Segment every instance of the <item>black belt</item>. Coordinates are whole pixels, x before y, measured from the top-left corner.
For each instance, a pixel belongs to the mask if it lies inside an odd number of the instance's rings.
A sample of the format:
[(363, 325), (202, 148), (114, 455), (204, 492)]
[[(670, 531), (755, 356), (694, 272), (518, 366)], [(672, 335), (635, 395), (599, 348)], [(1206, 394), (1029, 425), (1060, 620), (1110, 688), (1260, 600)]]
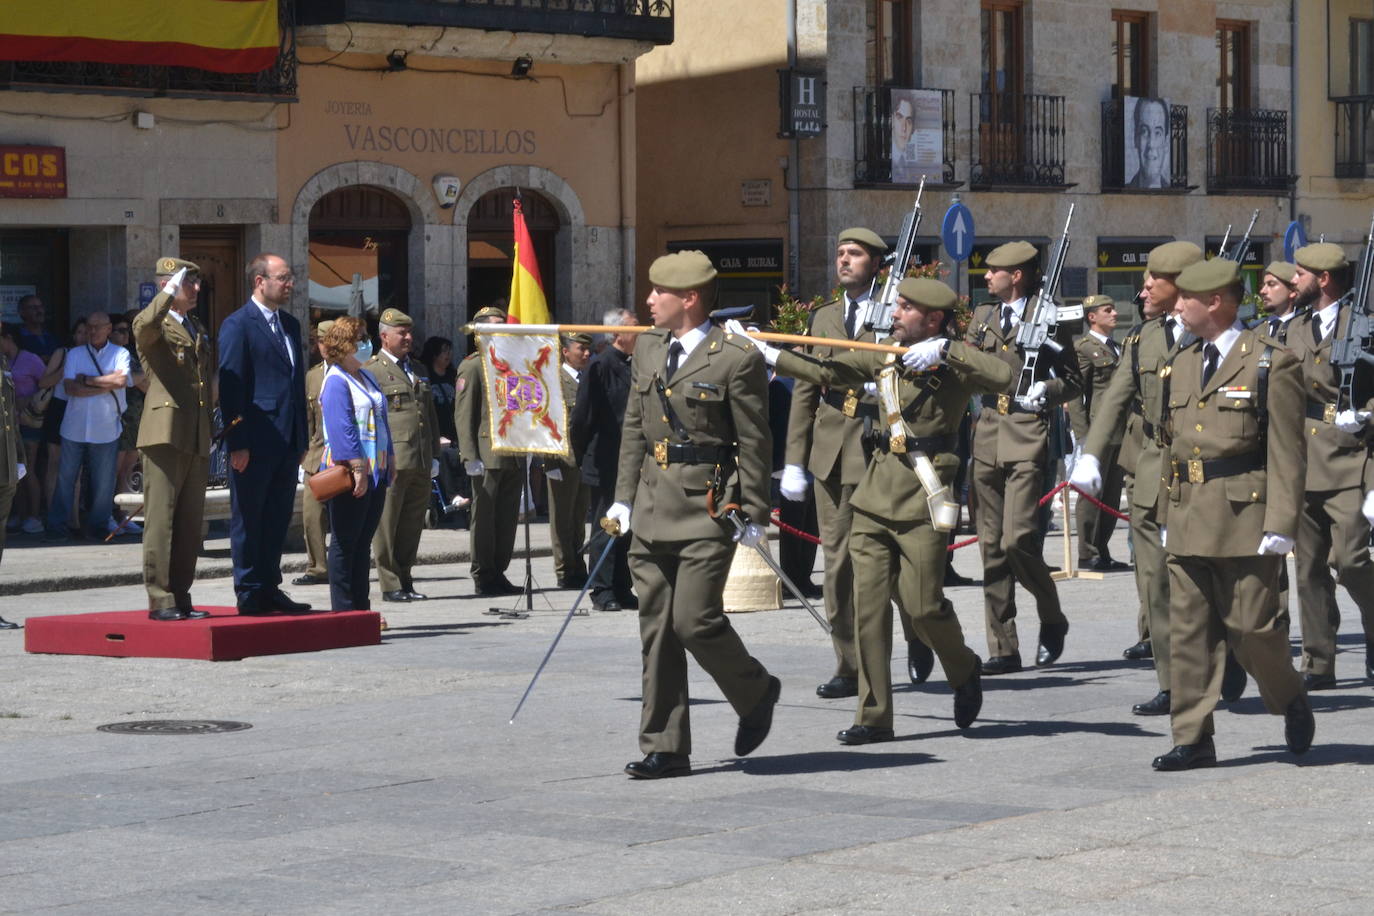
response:
[[(955, 445), (954, 438), (949, 434), (918, 437), (906, 436), (901, 452), (922, 452), (928, 455), (955, 451)], [(870, 440), (873, 446), (883, 451), (890, 451), (890, 434), (886, 432), (872, 434)]]
[(985, 395), (981, 395), (981, 403), (984, 408), (993, 408), (1000, 414), (1013, 414), (1020, 413), (1041, 416), (1041, 410), (1030, 410), (1023, 407), (1018, 403), (1015, 396), (1007, 394), (997, 395)]
[(878, 415), (878, 404), (871, 402), (865, 403), (859, 400), (860, 395), (842, 393), (839, 389), (827, 388), (822, 395), (822, 399), (833, 408), (850, 418), (876, 419)]
[(670, 443), (665, 440), (650, 443), (650, 452), (657, 463), (665, 468), (672, 464), (723, 465), (733, 461), (735, 451), (733, 447), (710, 446), (698, 446), (691, 444)]
[(1265, 468), (1265, 456), (1257, 451), (1243, 455), (1212, 459), (1194, 459), (1174, 462), (1180, 479), (1190, 483), (1199, 484), (1213, 479), (1233, 476)]
[(1337, 412), (1337, 405), (1332, 403), (1326, 403), (1307, 401), (1305, 412), (1306, 417), (1310, 419), (1319, 420), (1329, 423), (1333, 423)]

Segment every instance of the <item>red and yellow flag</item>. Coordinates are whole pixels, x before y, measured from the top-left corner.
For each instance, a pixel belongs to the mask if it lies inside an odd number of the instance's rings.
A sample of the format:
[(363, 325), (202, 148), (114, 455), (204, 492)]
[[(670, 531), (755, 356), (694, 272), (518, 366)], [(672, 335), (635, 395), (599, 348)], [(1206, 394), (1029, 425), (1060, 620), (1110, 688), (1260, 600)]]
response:
[(270, 68), (276, 61), (279, 43), (277, 0), (141, 0), (137, 2), (113, 2), (106, 0), (6, 0), (0, 6), (0, 59), (23, 61), (56, 61), (187, 67), (226, 73), (254, 73)]
[(525, 221), (521, 201), (517, 198), (514, 202), (514, 246), (513, 271), (509, 297), (508, 318), (509, 323), (546, 324), (552, 321), (543, 287), (531, 237)]

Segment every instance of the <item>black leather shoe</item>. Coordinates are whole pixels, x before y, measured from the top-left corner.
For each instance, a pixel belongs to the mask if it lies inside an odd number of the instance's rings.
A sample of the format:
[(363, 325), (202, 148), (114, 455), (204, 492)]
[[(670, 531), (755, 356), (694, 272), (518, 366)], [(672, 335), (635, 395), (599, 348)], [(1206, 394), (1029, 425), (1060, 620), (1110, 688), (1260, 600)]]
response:
[(1088, 563), (1080, 564), (1081, 568), (1092, 571), (1103, 572), (1116, 572), (1127, 571), (1133, 569), (1130, 565), (1111, 558), (1098, 557)]
[(18, 629), (19, 625), (15, 623), (7, 621), (2, 617), (0, 617), (0, 630)]
[(311, 604), (291, 600), (284, 592), (278, 591), (260, 601), (264, 607), (287, 614), (305, 614), (311, 612)]
[(616, 601), (622, 608), (630, 610), (639, 610), (639, 602), (636, 596), (631, 591), (616, 597)]
[(1229, 703), (1238, 700), (1244, 692), (1247, 681), (1247, 674), (1232, 652), (1228, 650), (1225, 665), (1220, 694), (1222, 700)]
[(292, 584), (298, 586), (308, 586), (328, 584), (328, 578), (307, 573), (293, 579)]
[(1064, 645), (1064, 640), (1069, 628), (1068, 623), (1054, 626), (1042, 626), (1040, 636), (1036, 659), (1036, 666), (1047, 666), (1052, 664), (1061, 656)]
[(618, 612), (622, 610), (621, 604), (614, 599), (608, 599), (599, 603), (593, 602), (594, 606), (598, 611), (605, 612)]
[(403, 589), (382, 592), (382, 601), (397, 603), (404, 603), (412, 600), (409, 593)]
[(848, 677), (836, 676), (816, 688), (816, 693), (818, 697), (829, 699), (852, 697), (856, 696), (858, 692), (857, 687), (858, 682), (856, 677)]
[(1218, 763), (1212, 738), (1208, 737), (1195, 744), (1175, 746), (1170, 752), (1153, 759), (1152, 766), (1156, 771), (1179, 771), (1197, 768), (1213, 767)]
[(651, 752), (641, 761), (633, 761), (624, 766), (624, 772), (631, 777), (639, 779), (655, 779), (690, 775), (691, 769), (688, 755), (663, 752)]
[(920, 684), (926, 682), (932, 672), (935, 659), (933, 650), (918, 639), (913, 639), (908, 644), (908, 674), (912, 684)]
[(1365, 667), (1366, 675), (1366, 679), (1374, 680), (1374, 641), (1367, 641), (1366, 646), (1366, 662)]
[(956, 726), (961, 729), (969, 728), (977, 718), (983, 704), (983, 693), (981, 685), (981, 661), (976, 658), (971, 676), (962, 684), (954, 690), (953, 712)]
[(1022, 662), (1019, 654), (1003, 656), (993, 656), (982, 663), (981, 673), (985, 675), (998, 675), (1019, 672), (1023, 670)]
[(557, 586), (562, 589), (579, 590), (585, 585), (587, 580), (585, 576), (570, 576), (557, 579)]
[(1152, 646), (1150, 640), (1146, 639), (1140, 641), (1124, 650), (1122, 654), (1124, 659), (1131, 660), (1147, 660), (1153, 658)]
[(475, 583), (475, 595), (489, 597), (503, 597), (522, 593), (523, 589), (518, 588), (503, 578)]
[(1318, 674), (1309, 672), (1303, 675), (1304, 688), (1308, 691), (1314, 691), (1334, 689), (1337, 685), (1336, 679), (1333, 674)]
[(240, 596), (237, 602), (237, 613), (242, 616), (272, 616), (276, 611), (262, 602), (257, 592), (252, 592)]
[(808, 599), (822, 599), (824, 594), (823, 588), (808, 579), (796, 583), (801, 594)]
[(148, 616), (150, 620), (161, 621), (178, 621), (188, 619), (188, 613), (175, 607), (150, 610)]
[(847, 745), (860, 745), (883, 742), (893, 740), (895, 732), (891, 729), (865, 725), (854, 725), (837, 733), (837, 740), (841, 743)]
[(419, 593), (412, 588), (414, 587), (409, 587), (405, 589), (409, 601), (419, 601), (428, 600), (428, 596), (422, 593)]
[(1133, 705), (1131, 710), (1133, 714), (1141, 716), (1155, 716), (1168, 715), (1171, 710), (1171, 691), (1166, 690), (1158, 692), (1150, 701)]
[(186, 619), (204, 619), (210, 617), (210, 613), (206, 611), (198, 610), (191, 606), (184, 606), (179, 608)]
[(1304, 754), (1310, 749), (1314, 735), (1315, 723), (1310, 703), (1306, 694), (1300, 694), (1291, 701), (1284, 714), (1285, 724), (1285, 741), (1290, 751), (1297, 755)]
[(734, 745), (734, 754), (739, 757), (746, 756), (760, 746), (766, 738), (771, 728), (774, 709), (780, 695), (780, 682), (777, 677), (769, 676), (769, 682), (764, 695), (755, 708), (740, 719)]

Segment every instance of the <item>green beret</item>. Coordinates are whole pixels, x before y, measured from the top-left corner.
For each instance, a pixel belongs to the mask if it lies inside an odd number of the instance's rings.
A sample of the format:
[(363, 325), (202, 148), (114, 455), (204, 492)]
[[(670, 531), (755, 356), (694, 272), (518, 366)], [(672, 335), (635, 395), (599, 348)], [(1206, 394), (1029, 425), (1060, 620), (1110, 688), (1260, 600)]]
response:
[(1294, 279), (1296, 269), (1296, 265), (1292, 263), (1284, 261), (1272, 261), (1265, 269), (1265, 274), (1272, 275), (1286, 285), (1292, 286)]
[(957, 297), (954, 291), (944, 282), (930, 278), (907, 277), (901, 281), (897, 290), (899, 296), (917, 305), (930, 309), (943, 311), (952, 310), (956, 305)]
[(1182, 292), (1198, 294), (1214, 292), (1237, 283), (1240, 276), (1240, 265), (1234, 261), (1219, 257), (1209, 260), (1196, 262), (1182, 270), (1175, 280), (1175, 284)]
[(566, 347), (574, 343), (582, 344), (590, 349), (593, 345), (593, 339), (591, 334), (585, 333), (560, 334), (560, 337), (562, 346)]
[(156, 261), (155, 273), (160, 276), (171, 276), (184, 267), (188, 273), (199, 273), (200, 269), (197, 264), (187, 260), (168, 256), (163, 256)]
[(388, 308), (382, 312), (379, 320), (380, 324), (396, 327), (409, 327), (413, 326), (413, 321), (408, 315), (396, 308)]
[(317, 336), (323, 336), (332, 328), (335, 322), (334, 319), (326, 319), (317, 323), (315, 330)]
[(649, 281), (656, 287), (675, 290), (692, 290), (706, 286), (717, 277), (717, 271), (706, 254), (698, 250), (686, 250), (658, 257), (652, 263), (649, 270)]
[(1038, 256), (1038, 250), (1030, 243), (1026, 241), (1014, 241), (996, 247), (987, 256), (985, 262), (987, 267), (991, 268), (1014, 269), (1030, 263)]
[(869, 229), (861, 227), (854, 227), (841, 231), (837, 238), (837, 244), (848, 242), (854, 242), (878, 253), (885, 253), (888, 249), (888, 245), (877, 233)]
[(505, 311), (495, 306), (488, 306), (479, 310), (473, 318), (473, 322), (481, 322), (487, 319), (496, 318), (502, 323), (506, 322), (508, 317)]
[(1295, 253), (1295, 260), (1298, 265), (1310, 271), (1317, 272), (1333, 271), (1347, 267), (1349, 263), (1342, 248), (1334, 243), (1319, 242), (1300, 247)]
[(1153, 274), (1171, 275), (1180, 273), (1189, 266), (1203, 260), (1203, 251), (1196, 244), (1186, 241), (1172, 241), (1157, 246), (1150, 252), (1147, 263), (1147, 270)]
[(1115, 305), (1113, 298), (1109, 296), (1100, 294), (1087, 297), (1082, 302), (1082, 307), (1085, 313), (1089, 312), (1108, 305)]

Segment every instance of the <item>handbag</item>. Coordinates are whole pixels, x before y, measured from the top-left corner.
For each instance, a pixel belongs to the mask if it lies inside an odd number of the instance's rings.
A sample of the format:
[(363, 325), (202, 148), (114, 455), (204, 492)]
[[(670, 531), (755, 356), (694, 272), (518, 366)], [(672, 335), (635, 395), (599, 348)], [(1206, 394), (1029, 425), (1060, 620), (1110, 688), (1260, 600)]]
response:
[(327, 469), (313, 474), (307, 478), (308, 485), (317, 502), (322, 503), (342, 494), (353, 490), (354, 486), (352, 472), (347, 464), (335, 464)]

